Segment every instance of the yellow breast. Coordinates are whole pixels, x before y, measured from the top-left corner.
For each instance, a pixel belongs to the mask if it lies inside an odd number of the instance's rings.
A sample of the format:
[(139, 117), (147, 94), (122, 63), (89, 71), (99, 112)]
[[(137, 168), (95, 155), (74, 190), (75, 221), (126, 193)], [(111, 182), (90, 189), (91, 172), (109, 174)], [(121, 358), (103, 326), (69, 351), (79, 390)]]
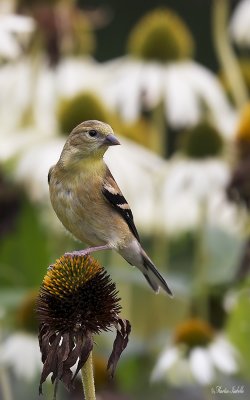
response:
[(51, 174), (50, 183), (50, 196), (52, 205), (58, 217), (67, 230), (71, 232), (77, 239), (92, 245), (97, 245), (105, 243), (108, 239), (107, 224), (103, 222), (109, 220), (110, 208), (103, 199), (102, 190), (102, 186), (103, 176), (105, 172), (105, 165), (103, 162), (93, 166), (93, 163), (89, 164), (85, 162), (83, 167), (65, 172), (60, 167), (55, 166)]

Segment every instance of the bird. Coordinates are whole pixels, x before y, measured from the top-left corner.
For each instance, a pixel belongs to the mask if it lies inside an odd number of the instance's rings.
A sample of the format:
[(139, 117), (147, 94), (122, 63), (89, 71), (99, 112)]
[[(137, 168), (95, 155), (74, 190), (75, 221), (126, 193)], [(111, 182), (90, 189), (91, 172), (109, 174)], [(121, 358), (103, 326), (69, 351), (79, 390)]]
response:
[(84, 256), (96, 251), (112, 249), (116, 251), (130, 264), (137, 267), (142, 273), (153, 290), (158, 293), (161, 287), (172, 298), (172, 292), (165, 280), (143, 248), (134, 221), (133, 215), (128, 203), (122, 193), (112, 174), (104, 161), (103, 156), (110, 146), (121, 145), (109, 124), (96, 120), (89, 120), (81, 123), (72, 130), (67, 139), (63, 148), (58, 162), (49, 169), (48, 180), (51, 204), (57, 216), (65, 228), (77, 239), (91, 246), (86, 249), (65, 253), (65, 256)]

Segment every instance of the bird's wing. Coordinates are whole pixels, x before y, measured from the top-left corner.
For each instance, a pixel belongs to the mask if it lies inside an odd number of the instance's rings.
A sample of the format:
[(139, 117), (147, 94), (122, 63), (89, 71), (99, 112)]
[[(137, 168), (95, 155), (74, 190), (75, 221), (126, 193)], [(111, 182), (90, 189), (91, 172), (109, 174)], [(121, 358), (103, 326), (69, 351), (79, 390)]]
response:
[(111, 173), (107, 167), (106, 176), (103, 184), (102, 191), (104, 196), (127, 223), (129, 228), (139, 242), (140, 242), (139, 235), (135, 226), (132, 212), (129, 205), (123, 195), (120, 189)]

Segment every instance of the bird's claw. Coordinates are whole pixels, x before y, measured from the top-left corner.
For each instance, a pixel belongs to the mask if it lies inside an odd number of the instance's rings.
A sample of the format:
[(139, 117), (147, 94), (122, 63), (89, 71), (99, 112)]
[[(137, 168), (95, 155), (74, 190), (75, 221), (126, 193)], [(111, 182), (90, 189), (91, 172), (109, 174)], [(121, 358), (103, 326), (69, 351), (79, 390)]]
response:
[(87, 256), (88, 254), (88, 252), (84, 250), (81, 251), (80, 249), (79, 251), (67, 252), (63, 255), (66, 257), (82, 256)]

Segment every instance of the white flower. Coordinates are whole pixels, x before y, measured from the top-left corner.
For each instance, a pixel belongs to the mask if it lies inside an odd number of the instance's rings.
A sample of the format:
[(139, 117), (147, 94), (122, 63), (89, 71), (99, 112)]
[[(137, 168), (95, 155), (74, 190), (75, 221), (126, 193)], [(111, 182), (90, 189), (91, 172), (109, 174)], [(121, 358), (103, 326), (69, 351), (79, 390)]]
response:
[(236, 43), (240, 46), (245, 47), (249, 47), (250, 45), (250, 0), (242, 0), (236, 7), (232, 16), (230, 24), (230, 32), (232, 37)]
[(21, 122), (24, 113), (30, 104), (31, 96), (31, 90), (33, 78), (30, 61), (25, 59), (18, 62), (4, 65), (0, 67), (0, 85), (1, 89), (0, 94), (0, 116), (1, 124), (0, 133), (2, 133), (6, 130), (5, 134), (8, 135), (10, 131), (14, 130)]
[(59, 97), (72, 97), (83, 91), (93, 91), (98, 92), (102, 86), (106, 76), (105, 68), (90, 57), (79, 57), (77, 58), (66, 58), (62, 60), (59, 64), (56, 69), (56, 90)]
[(22, 54), (22, 47), (21, 45), (25, 43), (29, 37), (30, 33), (32, 33), (35, 27), (34, 21), (31, 17), (23, 16), (12, 14), (0, 14), (0, 57), (11, 60), (15, 59)]
[[(167, 173), (162, 184), (162, 230), (172, 234), (178, 234), (183, 231), (195, 229), (201, 223), (206, 222), (210, 224), (232, 232), (238, 232), (241, 227), (241, 221), (237, 212), (237, 208), (226, 199), (225, 190), (227, 184), (230, 176), (230, 171), (228, 166), (224, 161), (217, 159), (196, 160), (177, 158), (170, 161)], [(206, 221), (201, 221), (204, 216), (204, 210)]]
[[(0, 134), (5, 131), (8, 135), (10, 131), (14, 131), (24, 125), (32, 126), (34, 133), (39, 132), (46, 134), (52, 134), (58, 131), (57, 111), (60, 100), (66, 98), (72, 97), (83, 91), (93, 91), (94, 93), (100, 91), (105, 74), (101, 66), (93, 60), (88, 58), (71, 58), (63, 59), (55, 69), (49, 67), (46, 59), (41, 56), (39, 59), (25, 58), (17, 62), (0, 66), (0, 117), (1, 123)], [(9, 112), (10, 108), (12, 112), (11, 117)]]
[[(34, 132), (38, 131), (42, 131), (46, 133), (54, 132), (57, 128), (56, 115), (56, 108), (57, 94), (55, 84), (55, 72), (48, 67), (45, 59), (34, 60), (31, 58), (25, 58), (17, 62), (0, 66), (0, 85), (1, 89), (0, 96), (0, 118), (1, 122), (0, 135), (6, 131), (6, 134), (16, 130), (21, 126), (34, 125), (32, 128)], [(9, 111), (11, 109), (11, 116)]]
[(196, 125), (202, 117), (204, 104), (208, 109), (214, 121), (222, 130), (226, 135), (232, 134), (235, 121), (235, 116), (228, 102), (221, 86), (217, 78), (206, 68), (193, 61), (174, 62), (167, 64), (163, 64), (155, 62), (145, 62), (137, 60), (127, 56), (107, 63), (106, 68), (110, 76), (101, 94), (105, 102), (112, 108), (119, 111), (122, 117), (127, 121), (134, 121), (139, 117), (142, 106), (147, 109), (150, 110), (157, 106), (162, 99), (167, 120), (172, 127), (179, 128)]
[(32, 144), (26, 148), (24, 152), (19, 157), (15, 170), (15, 178), (18, 182), (23, 184), (32, 201), (48, 204), (49, 200), (48, 177), (48, 173), (51, 166), (55, 164), (58, 160), (65, 141), (62, 137), (52, 137), (47, 136), (46, 138), (41, 137)]
[(156, 381), (164, 379), (175, 385), (181, 385), (195, 382), (201, 385), (208, 385), (215, 381), (217, 372), (220, 372), (226, 375), (230, 375), (238, 372), (237, 354), (235, 349), (225, 337), (219, 334), (212, 342), (205, 347), (194, 347), (187, 353), (184, 347), (176, 345), (165, 349), (159, 358), (152, 372), (152, 381)]
[(1, 344), (0, 351), (0, 363), (1, 363), (11, 368), (18, 378), (23, 379), (27, 381), (31, 381), (35, 378), (37, 374), (41, 374), (42, 366), (40, 351), (37, 337), (34, 335), (22, 333), (16, 333), (11, 335)]

